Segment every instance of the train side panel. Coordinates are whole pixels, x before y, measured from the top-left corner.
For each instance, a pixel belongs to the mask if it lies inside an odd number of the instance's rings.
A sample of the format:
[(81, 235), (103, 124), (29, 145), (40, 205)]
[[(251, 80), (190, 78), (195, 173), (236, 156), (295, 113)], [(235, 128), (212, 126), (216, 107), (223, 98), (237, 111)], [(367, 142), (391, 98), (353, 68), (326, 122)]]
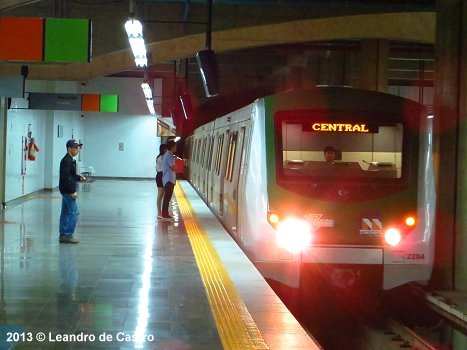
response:
[(430, 278), (434, 261), (434, 253), (435, 241), (434, 237), (435, 227), (435, 209), (436, 197), (434, 175), (433, 156), (433, 133), (432, 118), (425, 117), (421, 119), (420, 132), (419, 170), (417, 224), (416, 227), (397, 248), (386, 247), (384, 253), (384, 274), (383, 289), (390, 289), (411, 281), (421, 280), (427, 280)]

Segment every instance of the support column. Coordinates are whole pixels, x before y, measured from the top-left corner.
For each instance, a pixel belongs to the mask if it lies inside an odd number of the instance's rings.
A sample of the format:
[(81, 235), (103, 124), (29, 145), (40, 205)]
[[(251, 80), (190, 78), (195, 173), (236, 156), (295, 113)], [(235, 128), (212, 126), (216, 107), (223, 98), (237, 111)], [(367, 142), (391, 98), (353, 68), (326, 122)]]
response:
[(324, 56), (320, 57), (319, 61), (318, 72), (318, 84), (323, 85), (337, 86), (341, 86), (345, 84), (346, 67), (345, 56), (344, 51), (338, 50), (328, 50)]
[(460, 9), (459, 13), (460, 17), (459, 44), (460, 53), (458, 77), (459, 79), (459, 92), (458, 96), (459, 110), (459, 130), (458, 175), (458, 197), (456, 231), (455, 248), (455, 287), (460, 290), (467, 291), (467, 0), (462, 0), (460, 3)]
[(383, 40), (363, 40), (361, 48), (360, 82), (358, 87), (362, 89), (383, 92), (387, 92), (388, 86), (388, 65), (389, 45), (387, 41)]
[(54, 159), (55, 135), (56, 131), (54, 123), (54, 111), (46, 111), (46, 136), (44, 148), (45, 152), (44, 153), (45, 160), (44, 169), (44, 185), (45, 189), (50, 190), (54, 189)]
[(6, 180), (6, 159), (7, 137), (7, 119), (8, 103), (7, 98), (0, 97), (0, 102), (0, 199), (1, 205), (0, 210), (4, 208), (5, 202)]
[(467, 154), (466, 91), (467, 58), (465, 42), (467, 38), (466, 32), (467, 22), (466, 12), (467, 0), (439, 0), (437, 4), (437, 17), (435, 53), (434, 104), (435, 125), (438, 161), (436, 235), (435, 264), (431, 283), (434, 288), (441, 289), (462, 289), (467, 290), (467, 252), (465, 247), (467, 240), (467, 216), (465, 212), (467, 208), (467, 188), (465, 184), (467, 173)]

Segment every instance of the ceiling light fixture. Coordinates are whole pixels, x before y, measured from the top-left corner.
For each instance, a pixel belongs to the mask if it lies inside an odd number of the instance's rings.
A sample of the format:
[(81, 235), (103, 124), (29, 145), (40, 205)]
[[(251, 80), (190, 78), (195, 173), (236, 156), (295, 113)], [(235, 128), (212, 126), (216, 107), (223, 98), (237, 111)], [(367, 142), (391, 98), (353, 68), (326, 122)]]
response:
[(125, 24), (125, 29), (127, 33), (130, 44), (135, 60), (135, 62), (138, 67), (147, 67), (147, 55), (145, 43), (143, 35), (143, 30), (142, 25), (140, 21), (133, 18), (130, 18)]
[(141, 85), (142, 88), (145, 96), (147, 105), (150, 113), (153, 115), (155, 115), (156, 114), (154, 106), (152, 89), (151, 89), (150, 85), (146, 82), (143, 82)]

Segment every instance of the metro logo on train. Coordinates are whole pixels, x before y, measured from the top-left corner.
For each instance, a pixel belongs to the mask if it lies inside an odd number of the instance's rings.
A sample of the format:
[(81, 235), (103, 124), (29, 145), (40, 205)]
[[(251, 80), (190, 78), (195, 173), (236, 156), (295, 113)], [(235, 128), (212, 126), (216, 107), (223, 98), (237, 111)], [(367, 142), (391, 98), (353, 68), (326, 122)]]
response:
[(365, 124), (358, 124), (338, 123), (314, 123), (312, 126), (312, 130), (315, 131), (338, 132), (345, 132), (366, 133), (375, 132)]

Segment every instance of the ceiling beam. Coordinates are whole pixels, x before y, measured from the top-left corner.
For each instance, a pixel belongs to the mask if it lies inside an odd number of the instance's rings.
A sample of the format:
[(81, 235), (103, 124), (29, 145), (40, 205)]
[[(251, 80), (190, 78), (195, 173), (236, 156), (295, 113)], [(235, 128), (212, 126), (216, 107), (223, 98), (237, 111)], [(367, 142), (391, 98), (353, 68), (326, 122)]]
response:
[(22, 6), (31, 4), (37, 2), (41, 1), (39, 0), (2, 0), (0, 4), (0, 11), (7, 10)]
[[(423, 43), (434, 44), (435, 40), (435, 26), (436, 14), (431, 12), (417, 12), (415, 13), (396, 13), (374, 14), (303, 20), (214, 32), (212, 36), (213, 50), (221, 52), (292, 43), (302, 43), (318, 41), (368, 39), (381, 39), (407, 41), (414, 41)], [(130, 50), (123, 50), (96, 57), (90, 63), (79, 63), (60, 65), (35, 64), (29, 66), (29, 78), (40, 80), (86, 80), (102, 76), (106, 76), (136, 67)], [(197, 52), (204, 47), (205, 33), (191, 35), (147, 44), (148, 51), (151, 55), (153, 64), (171, 61), (177, 59), (195, 56)], [(0, 64), (0, 75), (19, 74), (22, 64), (8, 63)]]

